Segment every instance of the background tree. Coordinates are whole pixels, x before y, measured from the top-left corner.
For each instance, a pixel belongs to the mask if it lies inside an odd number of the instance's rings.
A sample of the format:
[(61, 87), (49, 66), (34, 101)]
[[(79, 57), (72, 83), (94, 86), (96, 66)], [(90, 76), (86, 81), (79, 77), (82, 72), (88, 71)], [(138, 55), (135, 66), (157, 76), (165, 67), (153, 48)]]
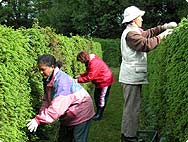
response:
[(65, 35), (71, 34), (69, 33), (102, 38), (119, 38), (124, 27), (121, 27), (122, 17), (123, 12), (125, 8), (131, 5), (135, 5), (142, 9), (146, 11), (144, 18), (144, 23), (143, 28), (149, 28), (155, 26), (159, 24), (163, 24), (166, 22), (175, 21), (179, 23), (182, 17), (186, 16), (188, 13), (186, 9), (188, 8), (188, 3), (185, 2), (187, 1), (166, 0), (159, 1), (155, 0), (113, 0), (69, 0), (65, 0), (61, 1), (55, 0), (53, 5), (50, 10), (48, 8), (48, 13), (49, 21), (43, 19), (42, 15), (39, 16), (41, 25), (45, 25), (54, 27), (58, 33), (62, 33)]
[(31, 27), (35, 17), (38, 19), (40, 26), (49, 26), (55, 29), (57, 33), (60, 33), (68, 36), (69, 34), (88, 36), (102, 38), (119, 38), (121, 34), (124, 27), (121, 23), (123, 18), (122, 15), (125, 8), (131, 5), (134, 5), (146, 11), (146, 13), (143, 18), (144, 20), (143, 28), (149, 28), (166, 22), (175, 21), (179, 23), (182, 17), (186, 17), (188, 13), (187, 9), (188, 7), (188, 3), (184, 0), (180, 1), (174, 0), (160, 0), (162, 1), (154, 0), (60, 0), (24, 0), (12, 0), (8, 1), (2, 0), (0, 7), (1, 7), (0, 14), (0, 23), (17, 28), (21, 26), (27, 27)]
[(27, 28), (32, 26), (33, 20), (36, 14), (35, 11), (36, 13), (35, 1), (25, 0), (11, 0), (9, 1), (5, 0), (1, 0), (0, 3), (0, 22), (2, 24), (6, 24), (4, 25), (15, 27), (13, 28), (18, 28), (22, 26), (26, 27)]
[[(59, 1), (57, 0), (53, 2), (53, 7), (51, 7), (48, 11), (45, 16), (41, 12), (38, 17), (41, 25), (45, 25), (48, 26), (50, 25), (56, 29), (58, 33), (62, 33), (66, 35), (69, 35), (70, 33), (75, 34), (90, 36), (100, 37), (104, 37), (115, 36), (117, 33), (117, 29), (119, 29), (119, 25), (117, 21), (119, 17), (116, 13), (115, 8), (118, 9), (119, 3), (117, 0), (116, 1), (102, 0), (104, 1), (98, 0), (93, 1), (89, 0), (67, 0)], [(47, 21), (42, 17), (46, 17), (47, 16), (49, 20)], [(111, 29), (109, 32), (109, 28)]]
[[(186, 3), (186, 1), (168, 0), (163, 0), (159, 1), (153, 0), (145, 0), (145, 2), (140, 2), (139, 6), (140, 5), (142, 5), (143, 9), (145, 9), (146, 13), (144, 17), (144, 23), (146, 28), (155, 26), (159, 24), (163, 24), (167, 22), (174, 21), (178, 22), (179, 23), (182, 17), (186, 16), (188, 13), (186, 9), (187, 7), (188, 9), (188, 3)], [(185, 12), (180, 12), (182, 10)]]

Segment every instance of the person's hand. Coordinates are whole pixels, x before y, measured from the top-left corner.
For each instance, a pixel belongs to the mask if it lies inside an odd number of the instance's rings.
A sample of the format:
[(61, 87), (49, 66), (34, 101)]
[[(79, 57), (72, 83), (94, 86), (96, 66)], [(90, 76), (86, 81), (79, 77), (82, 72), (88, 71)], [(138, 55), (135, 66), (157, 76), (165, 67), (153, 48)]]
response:
[(32, 119), (27, 125), (29, 131), (31, 132), (35, 131), (33, 132), (36, 132), (38, 125), (37, 121), (34, 119)]
[(172, 29), (176, 27), (177, 27), (177, 23), (175, 22), (169, 22), (171, 23), (167, 23), (162, 26), (162, 28), (166, 30), (167, 29)]
[(165, 38), (173, 32), (173, 29), (168, 29), (166, 30), (160, 34), (158, 35), (161, 39)]

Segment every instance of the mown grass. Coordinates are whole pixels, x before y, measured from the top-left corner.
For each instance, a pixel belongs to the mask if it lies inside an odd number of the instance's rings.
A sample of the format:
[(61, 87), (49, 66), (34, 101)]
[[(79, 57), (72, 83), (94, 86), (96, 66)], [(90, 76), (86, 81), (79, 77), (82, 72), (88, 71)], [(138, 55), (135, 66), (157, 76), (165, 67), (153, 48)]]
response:
[(119, 68), (111, 68), (113, 73), (115, 77), (115, 82), (112, 86), (106, 109), (104, 113), (104, 118), (100, 121), (92, 121), (91, 127), (90, 129), (89, 138), (88, 142), (120, 142), (121, 128), (122, 111), (123, 107), (123, 100), (122, 89), (119, 82), (118, 83)]

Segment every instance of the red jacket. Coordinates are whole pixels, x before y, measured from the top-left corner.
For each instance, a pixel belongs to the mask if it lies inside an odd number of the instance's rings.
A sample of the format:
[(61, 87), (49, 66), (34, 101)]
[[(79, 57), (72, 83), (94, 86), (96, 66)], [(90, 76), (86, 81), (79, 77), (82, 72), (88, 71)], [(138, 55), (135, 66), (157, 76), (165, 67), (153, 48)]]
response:
[(88, 63), (87, 69), (85, 73), (80, 75), (80, 77), (78, 77), (78, 82), (81, 83), (89, 82), (91, 81), (94, 85), (95, 83), (96, 88), (101, 88), (112, 85), (113, 81), (114, 83), (114, 78), (112, 73), (110, 69), (103, 60), (102, 60), (94, 54), (90, 54), (90, 61)]

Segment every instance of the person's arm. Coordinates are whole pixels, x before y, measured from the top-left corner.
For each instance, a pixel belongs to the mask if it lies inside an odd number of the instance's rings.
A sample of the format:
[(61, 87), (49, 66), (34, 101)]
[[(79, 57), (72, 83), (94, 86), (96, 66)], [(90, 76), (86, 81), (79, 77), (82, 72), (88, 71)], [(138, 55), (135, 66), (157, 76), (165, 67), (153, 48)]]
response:
[(36, 120), (38, 124), (43, 123), (47, 124), (50, 123), (54, 122), (57, 119), (62, 115), (64, 114), (71, 104), (71, 100), (70, 100), (69, 96), (66, 96), (60, 95), (54, 98), (49, 106), (49, 107), (43, 109), (35, 118), (35, 120)]
[(98, 62), (95, 58), (93, 63), (93, 61), (90, 62), (92, 62), (89, 66), (86, 73), (81, 75), (79, 75), (81, 76), (77, 78), (78, 80), (77, 79), (78, 83), (83, 83), (92, 81), (95, 77), (96, 73), (97, 75), (97, 70)]
[(162, 26), (158, 26), (144, 31), (141, 33), (142, 36), (146, 38), (151, 38), (158, 35), (164, 31), (165, 31), (164, 27), (163, 29)]
[(137, 51), (144, 52), (148, 52), (156, 47), (161, 41), (160, 37), (156, 36), (155, 36), (151, 38), (147, 38), (143, 36), (143, 35), (136, 32), (134, 31), (132, 31), (128, 33), (126, 37), (126, 41), (128, 46), (133, 49)]

